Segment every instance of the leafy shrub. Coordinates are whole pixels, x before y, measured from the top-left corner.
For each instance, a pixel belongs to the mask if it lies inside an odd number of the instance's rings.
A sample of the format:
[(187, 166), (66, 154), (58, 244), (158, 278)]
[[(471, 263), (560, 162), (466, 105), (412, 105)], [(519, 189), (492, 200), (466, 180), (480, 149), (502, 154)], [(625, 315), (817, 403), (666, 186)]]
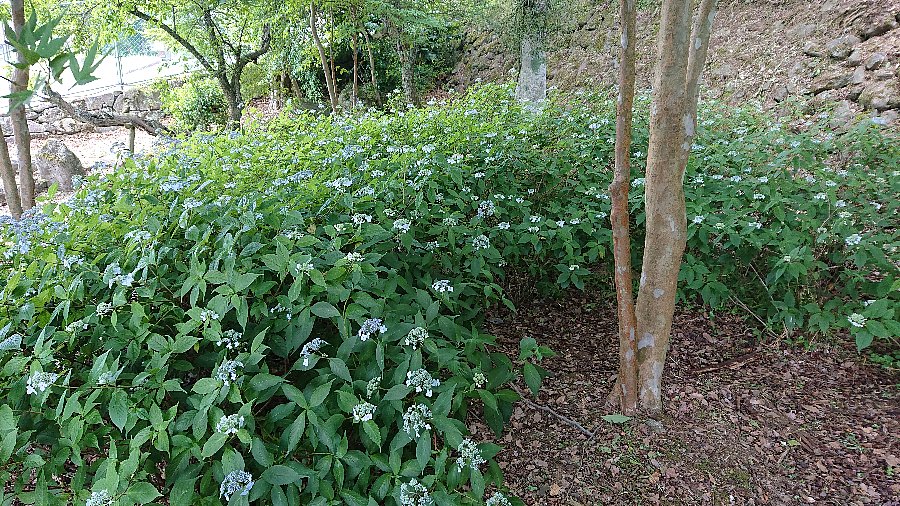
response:
[(192, 131), (200, 129), (206, 129), (212, 125), (224, 125), (227, 121), (227, 106), (221, 89), (213, 78), (193, 74), (180, 86), (173, 88), (164, 82), (157, 85), (160, 92), (163, 108), (166, 112), (172, 115), (176, 122), (176, 129), (182, 131)]
[[(219, 504), (228, 491), (231, 503), (292, 504), (410, 504), (425, 493), (437, 505), (481, 504), (502, 482), (494, 444), (467, 439), (466, 417), (477, 411), (494, 430), (500, 431), (518, 396), (506, 386), (520, 374), (535, 391), (544, 372), (537, 364), (550, 352), (524, 334), (517, 361), (490, 349), (494, 339), (478, 330), (484, 307), (508, 302), (501, 287), (513, 276), (527, 277), (542, 287), (576, 287), (610, 278), (607, 184), (613, 143), (613, 102), (605, 97), (583, 97), (596, 106), (551, 104), (540, 114), (523, 111), (511, 97), (511, 87), (484, 86), (447, 105), (349, 117), (286, 116), (245, 135), (194, 136), (155, 159), (132, 162), (121, 172), (91, 180), (72, 200), (3, 228), (2, 383), (9, 393), (0, 409), (0, 458), (8, 488), (24, 502), (62, 503), (114, 497), (122, 504), (147, 503), (164, 492), (170, 504)], [(892, 229), (897, 211), (897, 146), (868, 127), (837, 139), (815, 129), (799, 135), (746, 112), (726, 112), (714, 105), (704, 112), (687, 179), (691, 231), (682, 276), (681, 300), (721, 308), (740, 300), (768, 324), (823, 332), (852, 327), (860, 347), (897, 335), (897, 240)], [(638, 118), (635, 137), (635, 255), (642, 241), (641, 163), (647, 144), (646, 118)]]

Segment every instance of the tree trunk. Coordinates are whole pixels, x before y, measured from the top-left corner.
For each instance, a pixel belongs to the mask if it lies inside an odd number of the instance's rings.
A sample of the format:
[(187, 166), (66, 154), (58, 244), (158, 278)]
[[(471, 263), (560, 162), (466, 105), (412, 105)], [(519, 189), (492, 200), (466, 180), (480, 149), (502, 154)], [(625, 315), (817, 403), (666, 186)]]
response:
[(299, 81), (292, 76), (290, 76), (290, 80), (291, 88), (298, 101), (302, 101), (306, 99), (302, 91), (300, 86)]
[[(15, 171), (10, 158), (8, 147), (5, 137), (0, 140), (0, 176), (2, 179), (7, 204), (13, 218), (19, 219), (23, 212), (21, 201), (16, 182)], [(0, 133), (1, 138), (3, 133)]]
[(315, 2), (310, 2), (310, 27), (313, 39), (319, 54), (322, 67), (325, 75), (326, 85), (332, 110), (336, 115), (338, 107), (337, 97), (333, 79), (329, 68), (328, 59), (318, 34), (317, 23), (317, 15)]
[(645, 184), (646, 231), (640, 288), (636, 306), (639, 376), (639, 396), (641, 408), (651, 414), (662, 411), (662, 374), (670, 339), (680, 267), (687, 236), (684, 193), (682, 181), (696, 128), (696, 100), (699, 76), (705, 62), (716, 0), (702, 0), (695, 24), (694, 35), (690, 33), (691, 5), (690, 0), (664, 0), (658, 47), (659, 52), (650, 122), (650, 137)]
[(614, 178), (610, 186), (611, 208), (610, 218), (612, 231), (619, 330), (620, 360), (618, 378), (611, 397), (625, 414), (631, 414), (637, 410), (638, 390), (638, 376), (635, 308), (634, 304), (629, 224), (630, 152), (632, 129), (632, 113), (634, 99), (636, 44), (635, 36), (636, 12), (634, 0), (620, 0), (621, 47), (620, 51), (619, 90), (617, 110)]
[(521, 42), (521, 53), (520, 72), (516, 92), (517, 99), (522, 102), (527, 102), (539, 104), (546, 99), (547, 87), (547, 74), (546, 55), (541, 37), (537, 34), (525, 34)]
[(358, 37), (358, 33), (353, 33), (351, 37), (353, 68), (352, 72), (353, 76), (352, 89), (352, 107), (355, 108), (358, 100), (358, 46), (357, 48)]
[(397, 44), (397, 50), (401, 66), (401, 84), (407, 103), (417, 105), (418, 101), (415, 79), (415, 47), (411, 44), (404, 43), (402, 40), (402, 35), (398, 35)]
[[(19, 169), (21, 204), (25, 211), (35, 206), (35, 187), (31, 151), (31, 137), (27, 122), (25, 105), (21, 105), (9, 113), (16, 143)], [(24, 0), (11, 0), (11, 12), (13, 28), (17, 35), (20, 35), (25, 22), (25, 15)], [(28, 89), (29, 81), (29, 68), (14, 68), (10, 88), (13, 93), (24, 91)], [(18, 63), (26, 63), (24, 55), (17, 51)]]
[(220, 75), (218, 78), (226, 103), (228, 119), (228, 127), (232, 129), (239, 129), (242, 115), (241, 96), (239, 77), (236, 78), (237, 82), (237, 87), (228, 81), (227, 77)]
[(376, 104), (380, 107), (382, 103), (380, 92), (378, 86), (376, 75), (376, 71), (374, 55), (371, 42), (368, 35), (368, 32), (365, 28), (363, 31), (364, 39), (366, 43), (370, 70), (371, 83), (373, 87), (374, 96)]

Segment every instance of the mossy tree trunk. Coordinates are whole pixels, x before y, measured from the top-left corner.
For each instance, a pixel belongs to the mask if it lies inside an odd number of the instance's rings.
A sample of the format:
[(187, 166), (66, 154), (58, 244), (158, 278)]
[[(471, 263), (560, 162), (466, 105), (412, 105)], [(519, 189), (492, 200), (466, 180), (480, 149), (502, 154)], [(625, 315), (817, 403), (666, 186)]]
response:
[[(12, 125), (17, 151), (19, 174), (19, 188), (21, 204), (24, 211), (35, 207), (35, 186), (31, 150), (31, 137), (27, 121), (25, 104), (21, 104), (9, 113)], [(13, 29), (19, 37), (25, 24), (25, 13), (24, 0), (11, 0), (11, 13)], [(10, 87), (12, 93), (22, 92), (28, 89), (29, 81), (29, 69), (26, 65), (24, 68), (14, 67)], [(18, 63), (27, 63), (24, 56), (17, 51)]]

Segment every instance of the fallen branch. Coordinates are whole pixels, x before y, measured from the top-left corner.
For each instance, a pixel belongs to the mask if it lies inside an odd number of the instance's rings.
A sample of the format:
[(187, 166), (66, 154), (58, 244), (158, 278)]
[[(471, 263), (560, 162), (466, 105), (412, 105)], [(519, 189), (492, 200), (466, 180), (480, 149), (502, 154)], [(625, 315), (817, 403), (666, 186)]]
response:
[(59, 109), (65, 115), (78, 121), (99, 127), (122, 126), (132, 125), (145, 131), (151, 135), (156, 136), (161, 132), (172, 133), (166, 126), (157, 121), (147, 119), (131, 114), (122, 114), (111, 112), (98, 113), (90, 112), (82, 108), (77, 108), (59, 94), (45, 85), (44, 92), (44, 98)]
[(758, 359), (759, 357), (759, 353), (754, 351), (722, 362), (690, 371), (694, 375), (712, 372), (724, 369), (736, 370)]
[(538, 404), (530, 400), (525, 393), (515, 385), (511, 385), (513, 390), (520, 395), (521, 401), (531, 408), (543, 411), (552, 415), (558, 419), (574, 428), (589, 438), (594, 437), (594, 432), (588, 430), (576, 421), (562, 414), (561, 414), (549, 407)]

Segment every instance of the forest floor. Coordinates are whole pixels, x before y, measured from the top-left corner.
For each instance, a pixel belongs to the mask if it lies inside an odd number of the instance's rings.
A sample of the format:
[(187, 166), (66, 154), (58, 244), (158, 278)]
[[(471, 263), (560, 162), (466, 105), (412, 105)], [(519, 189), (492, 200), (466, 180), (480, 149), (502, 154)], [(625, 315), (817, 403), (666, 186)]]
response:
[[(500, 312), (488, 318), (488, 331), (498, 336), (501, 349), (515, 358), (521, 338), (529, 336), (553, 348), (557, 355), (541, 364), (550, 371), (534, 404), (518, 402), (507, 430), (497, 441), (505, 448), (497, 457), (510, 489), (529, 505), (595, 505), (676, 504), (775, 505), (804, 504), (900, 506), (900, 374), (863, 361), (852, 348), (825, 342), (806, 347), (786, 345), (778, 340), (759, 341), (741, 315), (680, 312), (676, 315), (664, 386), (667, 410), (660, 424), (636, 419), (620, 426), (603, 420), (604, 406), (618, 364), (615, 311), (601, 294), (573, 293), (556, 300), (535, 300), (519, 306), (518, 313)], [(479, 438), (496, 439), (485, 424), (473, 416), (469, 426)], [(590, 437), (556, 415), (565, 415), (594, 434)]]

